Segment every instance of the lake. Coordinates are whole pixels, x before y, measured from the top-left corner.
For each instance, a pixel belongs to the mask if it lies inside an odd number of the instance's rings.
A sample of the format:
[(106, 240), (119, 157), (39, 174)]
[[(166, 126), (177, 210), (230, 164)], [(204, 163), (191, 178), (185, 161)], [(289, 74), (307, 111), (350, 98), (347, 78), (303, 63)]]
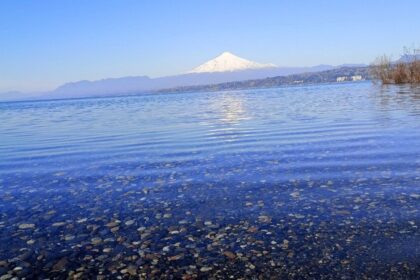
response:
[(323, 278), (340, 279), (368, 278), (419, 279), (420, 272), (420, 87), (381, 86), (366, 82), (287, 87), (240, 91), (152, 94), (122, 97), (0, 103), (0, 274), (31, 278), (92, 277), (99, 274), (106, 278), (130, 278), (137, 274), (151, 278), (259, 278), (319, 279)]

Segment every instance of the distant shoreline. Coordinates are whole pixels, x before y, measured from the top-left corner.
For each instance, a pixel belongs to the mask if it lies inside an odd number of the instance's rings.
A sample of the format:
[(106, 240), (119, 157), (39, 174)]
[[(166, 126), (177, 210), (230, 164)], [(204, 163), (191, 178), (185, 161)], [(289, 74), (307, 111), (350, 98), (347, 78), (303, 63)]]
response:
[[(45, 101), (62, 100), (70, 100), (96, 98), (107, 98), (142, 95), (150, 95), (166, 93), (208, 92), (235, 90), (260, 89), (283, 87), (284, 86), (294, 86), (318, 84), (336, 84), (352, 82), (351, 77), (356, 76), (360, 76), (360, 80), (356, 82), (371, 80), (368, 67), (342, 67), (340, 68), (316, 72), (310, 72), (299, 74), (295, 74), (283, 76), (270, 77), (262, 79), (256, 79), (230, 82), (211, 84), (206, 84), (194, 86), (185, 86), (153, 90), (130, 92), (111, 94), (113, 95), (98, 95), (75, 97), (67, 97), (59, 98), (53, 97), (49, 98), (40, 96), (26, 99), (6, 100), (0, 100), (0, 103)], [(338, 79), (343, 77), (347, 78), (343, 81), (337, 81)]]
[(334, 82), (311, 83), (299, 84), (288, 84), (270, 87), (247, 88), (239, 89), (210, 90), (194, 91), (165, 91), (143, 92), (133, 94), (109, 95), (94, 96), (82, 97), (62, 98), (44, 99), (36, 99), (14, 100), (8, 100), (0, 101), (0, 104), (13, 103), (33, 103), (38, 102), (71, 101), (79, 100), (98, 99), (107, 99), (129, 97), (139, 97), (146, 96), (167, 95), (182, 94), (205, 93), (215, 93), (220, 92), (239, 91), (256, 90), (256, 91), (269, 89), (286, 88), (297, 87), (295, 88), (304, 87), (308, 87), (326, 85), (340, 85), (353, 84), (370, 83), (373, 81), (370, 79), (368, 80), (356, 81)]
[[(333, 83), (356, 82), (371, 80), (371, 77), (369, 71), (369, 67), (343, 67), (336, 69), (328, 70), (317, 72), (311, 72), (299, 74), (294, 74), (285, 76), (269, 77), (262, 79), (257, 79), (233, 82), (193, 86), (187, 86), (164, 89), (155, 92), (200, 92), (204, 91), (209, 92), (228, 90), (237, 90), (274, 88), (282, 86), (308, 85), (313, 84)], [(357, 80), (353, 80), (351, 79), (357, 76)]]

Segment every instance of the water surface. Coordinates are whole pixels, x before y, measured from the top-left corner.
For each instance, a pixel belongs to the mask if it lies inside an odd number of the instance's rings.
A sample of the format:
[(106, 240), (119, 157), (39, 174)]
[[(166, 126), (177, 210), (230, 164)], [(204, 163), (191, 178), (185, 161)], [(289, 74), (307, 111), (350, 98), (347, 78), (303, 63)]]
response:
[(108, 98), (0, 103), (0, 243), (0, 273), (28, 277), (90, 277), (99, 273), (108, 278), (131, 277), (138, 274), (152, 278), (169, 277), (186, 279), (213, 276), (217, 278), (260, 277), (317, 278), (418, 278), (420, 268), (420, 205), (420, 88), (399, 86), (382, 87), (368, 83), (345, 83), (256, 90), (201, 93), (161, 94)]

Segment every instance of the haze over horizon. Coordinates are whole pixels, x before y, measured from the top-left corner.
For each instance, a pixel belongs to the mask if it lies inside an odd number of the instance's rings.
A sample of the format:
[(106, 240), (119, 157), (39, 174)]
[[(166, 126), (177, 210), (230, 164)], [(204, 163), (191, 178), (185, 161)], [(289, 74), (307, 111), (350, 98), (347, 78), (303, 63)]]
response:
[(5, 0), (0, 3), (0, 78), (0, 92), (16, 90), (23, 91), (37, 91), (50, 90), (62, 84), (73, 81), (144, 75), (154, 77), (181, 74), (190, 70), (224, 52), (229, 51), (241, 57), (261, 63), (271, 63), (281, 66), (311, 66), (320, 64), (369, 63), (377, 56), (385, 53), (398, 57), (404, 45), (409, 46), (419, 43), (413, 35), (413, 29), (420, 24), (420, 19), (417, 15), (420, 3), (407, 0), (396, 3), (380, 1), (344, 1), (339, 3), (302, 1), (283, 3), (268, 1), (261, 5), (257, 5), (251, 1), (174, 2), (166, 1), (143, 2), (131, 1), (41, 1), (18, 1)]

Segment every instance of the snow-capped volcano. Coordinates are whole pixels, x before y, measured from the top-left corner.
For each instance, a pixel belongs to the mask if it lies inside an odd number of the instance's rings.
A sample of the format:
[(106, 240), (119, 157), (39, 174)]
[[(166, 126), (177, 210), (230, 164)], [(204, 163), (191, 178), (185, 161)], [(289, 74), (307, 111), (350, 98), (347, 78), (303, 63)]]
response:
[(257, 69), (277, 67), (273, 64), (263, 64), (247, 60), (237, 56), (229, 52), (225, 52), (217, 57), (195, 68), (188, 73), (223, 72), (229, 72), (247, 70)]

